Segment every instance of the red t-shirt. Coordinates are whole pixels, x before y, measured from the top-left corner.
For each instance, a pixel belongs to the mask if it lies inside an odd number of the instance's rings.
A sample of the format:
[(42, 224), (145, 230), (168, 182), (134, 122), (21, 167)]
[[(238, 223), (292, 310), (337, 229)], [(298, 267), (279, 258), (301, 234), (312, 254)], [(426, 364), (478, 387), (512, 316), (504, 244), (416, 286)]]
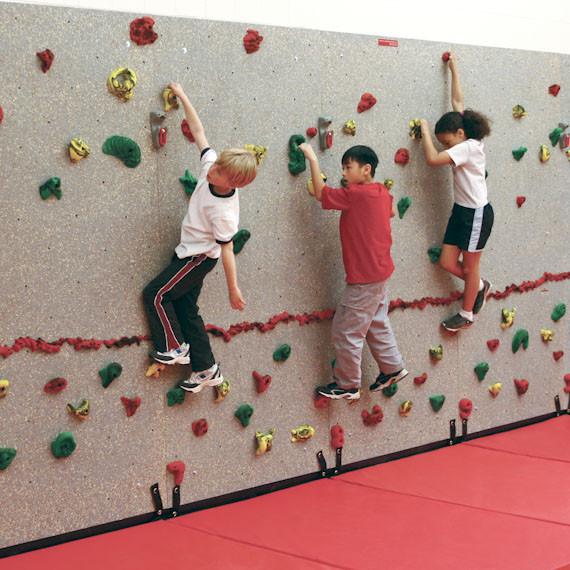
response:
[(390, 225), (393, 198), (384, 185), (374, 182), (366, 184), (351, 184), (346, 188), (334, 188), (325, 185), (322, 192), (322, 208), (342, 211), (339, 225), (343, 259), (348, 284), (359, 284), (383, 281), (389, 278), (395, 269), (390, 251), (392, 242)]

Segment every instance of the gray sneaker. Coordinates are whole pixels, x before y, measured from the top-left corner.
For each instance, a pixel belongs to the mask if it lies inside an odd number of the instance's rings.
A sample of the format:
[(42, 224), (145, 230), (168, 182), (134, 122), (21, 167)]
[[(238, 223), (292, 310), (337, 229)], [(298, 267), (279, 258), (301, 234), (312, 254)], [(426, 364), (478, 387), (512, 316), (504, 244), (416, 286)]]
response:
[(458, 313), (441, 322), (441, 326), (448, 331), (452, 332), (456, 332), (462, 329), (465, 329), (469, 327), (474, 323), (471, 321), (462, 316), (462, 315)]
[(486, 303), (486, 299), (492, 286), (492, 284), (488, 281), (483, 279), (483, 288), (478, 293), (475, 300), (473, 308), (473, 313), (478, 314), (482, 310)]
[(191, 376), (187, 379), (182, 381), (178, 385), (181, 389), (188, 392), (197, 393), (207, 386), (217, 386), (223, 383), (224, 379), (220, 369), (219, 364), (215, 364), (209, 369), (199, 372), (192, 372)]

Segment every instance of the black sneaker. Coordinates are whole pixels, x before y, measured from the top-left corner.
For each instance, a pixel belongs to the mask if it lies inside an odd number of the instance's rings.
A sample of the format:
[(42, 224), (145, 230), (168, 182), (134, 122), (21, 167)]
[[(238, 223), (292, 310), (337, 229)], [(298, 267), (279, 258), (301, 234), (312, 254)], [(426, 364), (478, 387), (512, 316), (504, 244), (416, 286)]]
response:
[(458, 313), (441, 322), (441, 326), (448, 331), (452, 332), (456, 332), (462, 329), (469, 328), (474, 322), (462, 316), (462, 315)]
[(338, 386), (336, 382), (332, 382), (324, 386), (319, 386), (316, 390), (318, 394), (331, 399), (339, 399), (358, 400), (360, 397), (360, 390), (356, 388), (352, 389), (344, 389)]
[(223, 383), (224, 379), (218, 364), (216, 364), (209, 369), (199, 372), (193, 372), (188, 379), (182, 381), (178, 385), (182, 390), (194, 393), (198, 393), (206, 386), (217, 386)]
[(478, 314), (482, 310), (485, 305), (487, 297), (491, 288), (492, 288), (492, 284), (488, 281), (483, 279), (483, 287), (478, 293), (475, 300), (473, 308), (473, 313)]
[(381, 372), (376, 379), (374, 383), (369, 386), (369, 390), (373, 392), (379, 391), (392, 385), (395, 384), (406, 377), (409, 373), (405, 368), (401, 369), (401, 370), (388, 375)]
[(169, 365), (180, 364), (190, 364), (190, 345), (184, 342), (179, 348), (164, 352), (161, 352), (154, 350), (149, 353), (149, 356), (156, 361), (160, 363)]

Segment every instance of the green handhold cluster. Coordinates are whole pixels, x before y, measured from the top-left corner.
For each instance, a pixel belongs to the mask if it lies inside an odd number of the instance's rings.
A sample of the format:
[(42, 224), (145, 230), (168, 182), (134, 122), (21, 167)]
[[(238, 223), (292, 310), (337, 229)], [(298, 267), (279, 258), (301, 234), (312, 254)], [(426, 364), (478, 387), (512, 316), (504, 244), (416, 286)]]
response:
[(71, 432), (61, 432), (51, 444), (51, 450), (54, 457), (58, 458), (62, 458), (70, 456), (75, 450), (77, 445)]
[(429, 248), (427, 252), (430, 260), (430, 262), (434, 264), (438, 262), (442, 252), (442, 247), (440, 246), (433, 246)]
[(0, 448), (0, 471), (7, 469), (10, 465), (15, 457), (17, 453), (16, 448)]
[(99, 375), (102, 381), (102, 385), (105, 389), (112, 383), (114, 379), (118, 378), (122, 372), (122, 367), (118, 362), (113, 362), (98, 371)]
[(105, 154), (117, 157), (129, 168), (135, 168), (141, 162), (141, 153), (139, 145), (130, 138), (122, 136), (115, 135), (108, 138), (104, 143), (102, 149)]
[(61, 181), (59, 177), (51, 177), (39, 187), (39, 193), (42, 200), (46, 200), (53, 195), (59, 200), (61, 199), (62, 195), (61, 185)]
[(486, 362), (480, 362), (475, 366), (474, 371), (480, 382), (484, 379), (486, 375), (489, 370), (489, 364)]
[(523, 329), (518, 329), (515, 334), (512, 340), (512, 353), (516, 353), (519, 349), (522, 344), (524, 350), (528, 349), (529, 339), (529, 334), (527, 330)]
[(397, 204), (398, 214), (399, 212), (399, 217), (401, 220), (404, 216), (404, 215), (411, 205), (413, 200), (409, 197), (407, 196), (400, 199)]
[(167, 405), (170, 407), (182, 404), (185, 400), (186, 392), (181, 388), (177, 384), (167, 392)]
[(560, 138), (564, 131), (564, 129), (560, 127), (556, 127), (550, 134), (549, 132), (549, 138), (551, 142), (552, 146), (556, 146)]
[(382, 393), (387, 397), (392, 397), (397, 393), (398, 389), (398, 384), (394, 384), (382, 389)]
[(551, 316), (552, 320), (556, 322), (558, 321), (565, 315), (566, 311), (566, 305), (563, 303), (558, 303), (554, 308), (551, 314)]
[(233, 250), (234, 254), (240, 253), (244, 246), (246, 242), (250, 239), (251, 235), (250, 231), (246, 229), (241, 229), (232, 237), (233, 245)]
[(437, 394), (429, 397), (430, 404), (434, 412), (439, 412), (442, 407), (445, 401), (445, 396), (441, 394)]
[(189, 170), (185, 170), (184, 176), (179, 178), (180, 183), (183, 185), (185, 193), (190, 198), (193, 193), (197, 184), (197, 179), (191, 174)]
[(287, 344), (283, 344), (274, 351), (273, 356), (274, 361), (278, 362), (282, 362), (288, 359), (291, 353), (291, 346)]
[(512, 151), (512, 154), (515, 159), (515, 160), (520, 161), (528, 150), (528, 148), (522, 146)]
[(239, 421), (243, 427), (247, 427), (249, 425), (251, 417), (255, 409), (249, 404), (241, 404), (237, 409), (234, 415)]
[(292, 135), (289, 140), (289, 161), (288, 168), (291, 174), (295, 176), (306, 170), (306, 163), (304, 153), (299, 149), (299, 145), (305, 142), (305, 138), (301, 135)]

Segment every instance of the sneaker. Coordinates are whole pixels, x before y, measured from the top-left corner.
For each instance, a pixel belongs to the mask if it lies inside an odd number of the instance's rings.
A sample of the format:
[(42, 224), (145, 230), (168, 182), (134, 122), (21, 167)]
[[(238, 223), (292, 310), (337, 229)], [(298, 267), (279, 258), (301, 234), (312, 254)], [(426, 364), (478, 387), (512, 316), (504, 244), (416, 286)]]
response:
[(179, 387), (185, 391), (194, 393), (198, 393), (206, 386), (217, 386), (223, 383), (224, 379), (220, 369), (219, 364), (216, 363), (210, 368), (206, 370), (198, 372), (192, 372), (189, 378), (179, 383)]
[(324, 386), (319, 386), (316, 390), (318, 394), (331, 399), (339, 399), (358, 400), (360, 397), (360, 390), (356, 388), (350, 389), (344, 389), (339, 386), (335, 381)]
[(470, 320), (458, 313), (441, 322), (441, 326), (448, 331), (452, 332), (456, 332), (462, 329), (465, 329), (469, 327), (474, 323)]
[(369, 386), (370, 391), (374, 392), (382, 390), (398, 382), (407, 376), (410, 373), (404, 368), (399, 371), (389, 374), (380, 373), (373, 384)]
[(189, 354), (190, 348), (189, 344), (183, 343), (180, 347), (166, 352), (152, 351), (149, 354), (151, 358), (160, 363), (169, 365), (180, 364), (190, 364), (190, 358)]
[(472, 312), (475, 314), (477, 314), (482, 310), (486, 303), (486, 299), (492, 286), (492, 284), (488, 281), (483, 279), (483, 283), (484, 285), (482, 289), (478, 293), (475, 300)]

